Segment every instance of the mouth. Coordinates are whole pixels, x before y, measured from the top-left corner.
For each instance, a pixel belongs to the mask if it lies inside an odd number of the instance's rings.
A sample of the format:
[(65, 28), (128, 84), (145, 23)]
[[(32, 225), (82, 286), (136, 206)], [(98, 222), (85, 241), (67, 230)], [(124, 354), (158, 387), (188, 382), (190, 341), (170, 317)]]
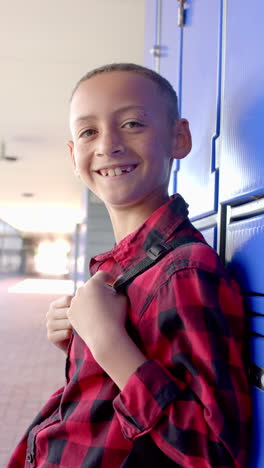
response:
[(131, 164), (133, 165), (124, 165), (115, 167), (107, 168), (103, 168), (96, 171), (98, 174), (104, 177), (111, 177), (122, 176), (132, 172), (133, 171), (134, 171), (137, 166), (136, 164)]

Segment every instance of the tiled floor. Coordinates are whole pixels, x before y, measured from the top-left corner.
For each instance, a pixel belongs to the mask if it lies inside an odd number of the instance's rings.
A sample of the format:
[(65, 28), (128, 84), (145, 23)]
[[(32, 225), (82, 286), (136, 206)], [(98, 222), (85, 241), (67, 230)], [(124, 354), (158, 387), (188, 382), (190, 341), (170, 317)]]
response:
[[(51, 294), (43, 289), (43, 282), (33, 282), (35, 292), (29, 293), (32, 282), (20, 283), (22, 278), (0, 279), (0, 374), (1, 378), (0, 387), (0, 420), (2, 424), (0, 432), (0, 467), (5, 468), (7, 464), (10, 454), (37, 412), (51, 393), (64, 384), (64, 368), (65, 358), (62, 352), (49, 343), (46, 337), (45, 315), (50, 302), (63, 293), (69, 284), (56, 282), (59, 289), (53, 289)], [(42, 293), (36, 293), (37, 285), (41, 286)], [(48, 282), (44, 284), (49, 287)]]

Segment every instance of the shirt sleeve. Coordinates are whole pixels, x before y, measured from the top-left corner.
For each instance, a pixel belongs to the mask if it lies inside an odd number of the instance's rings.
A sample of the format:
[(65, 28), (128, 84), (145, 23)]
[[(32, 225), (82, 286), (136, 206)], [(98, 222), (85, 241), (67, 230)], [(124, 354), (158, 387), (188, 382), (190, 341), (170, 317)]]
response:
[(243, 358), (243, 351), (245, 343), (245, 323), (242, 299), (238, 287), (226, 277), (214, 273), (192, 268), (173, 273), (168, 281), (159, 288), (139, 324), (139, 330), (147, 360), (129, 379), (124, 388), (114, 401), (114, 405), (124, 436), (132, 441), (148, 432), (158, 447), (174, 461), (187, 468), (234, 467), (241, 468), (245, 466), (248, 446), (250, 421), (250, 393)]

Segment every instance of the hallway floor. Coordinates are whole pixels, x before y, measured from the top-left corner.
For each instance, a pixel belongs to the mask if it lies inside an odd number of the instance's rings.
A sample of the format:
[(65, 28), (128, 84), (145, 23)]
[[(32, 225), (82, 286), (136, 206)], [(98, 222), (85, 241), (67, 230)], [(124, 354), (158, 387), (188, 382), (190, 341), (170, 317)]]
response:
[(73, 284), (69, 281), (33, 279), (25, 278), (0, 279), (0, 373), (1, 377), (0, 390), (0, 418), (1, 422), (0, 441), (0, 467), (5, 468), (11, 453), (35, 415), (52, 392), (64, 384), (64, 368), (65, 358), (63, 353), (49, 342), (46, 335), (45, 315), (48, 309), (49, 303), (57, 297), (66, 294), (71, 294)]

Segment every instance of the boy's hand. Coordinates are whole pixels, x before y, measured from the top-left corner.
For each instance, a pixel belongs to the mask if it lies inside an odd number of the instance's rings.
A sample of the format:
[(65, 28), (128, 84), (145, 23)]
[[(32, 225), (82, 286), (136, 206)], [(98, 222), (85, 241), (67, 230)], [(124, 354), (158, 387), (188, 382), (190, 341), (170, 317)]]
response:
[(103, 271), (98, 271), (94, 276), (78, 289), (75, 296), (72, 300), (70, 308), (68, 310), (68, 317), (71, 324), (88, 346), (94, 356), (98, 356), (107, 351), (110, 347), (115, 345), (116, 341), (120, 335), (126, 333), (125, 329), (125, 325), (127, 305), (127, 298), (121, 294), (117, 294), (110, 284), (113, 284), (114, 280), (110, 274)]
[(46, 319), (47, 333), (48, 339), (55, 345), (66, 353), (72, 332), (72, 327), (68, 318), (67, 314), (72, 300), (72, 296), (64, 296), (58, 299), (57, 299), (51, 303), (48, 311), (46, 315)]
[(86, 283), (78, 289), (76, 295), (72, 300), (70, 308), (68, 310), (68, 317), (73, 327), (78, 333), (89, 348), (98, 363), (112, 379), (121, 390), (123, 388), (131, 374), (147, 359), (138, 348), (127, 333), (125, 326), (128, 302), (126, 296), (115, 291), (109, 284), (113, 284), (114, 280), (107, 272), (99, 271)]

